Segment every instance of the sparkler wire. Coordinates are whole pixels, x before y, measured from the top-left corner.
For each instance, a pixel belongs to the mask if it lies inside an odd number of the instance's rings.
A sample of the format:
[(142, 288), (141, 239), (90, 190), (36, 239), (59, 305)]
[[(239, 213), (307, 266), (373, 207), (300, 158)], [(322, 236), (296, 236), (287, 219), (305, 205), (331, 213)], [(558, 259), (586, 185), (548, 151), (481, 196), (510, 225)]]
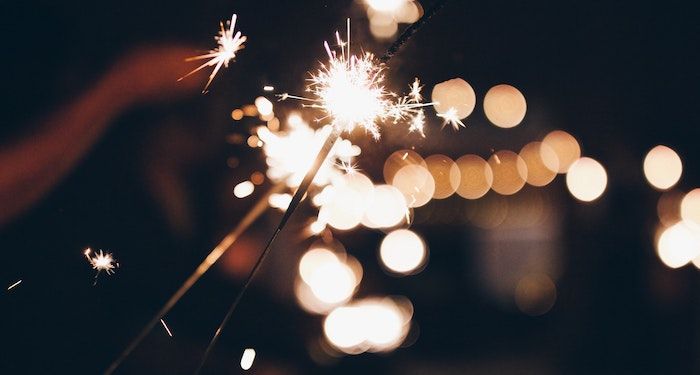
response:
[(222, 332), (259, 269), (270, 252), (272, 244), (278, 235), (286, 225), (287, 222), (296, 210), (299, 204), (306, 193), (320, 168), (325, 161), (340, 135), (340, 130), (334, 129), (328, 136), (318, 154), (313, 164), (308, 171), (291, 200), (289, 205), (276, 229), (266, 244), (264, 248), (243, 284), (223, 319), (219, 325), (208, 345), (203, 355), (199, 365), (194, 374), (199, 374), (203, 369), (207, 359), (218, 340)]
[(148, 334), (160, 321), (177, 303), (213, 264), (227, 251), (228, 251), (237, 240), (256, 220), (269, 206), (268, 199), (273, 194), (283, 191), (286, 187), (285, 182), (280, 182), (272, 187), (266, 194), (262, 196), (246, 215), (242, 219), (220, 242), (207, 256), (197, 268), (165, 303), (160, 309), (129, 344), (116, 360), (114, 360), (107, 370), (103, 373), (106, 375), (112, 374), (119, 366), (141, 342)]
[[(260, 267), (268, 255), (275, 240), (297, 208), (323, 163), (340, 135), (341, 130), (335, 127), (333, 132), (329, 135), (311, 167), (306, 174), (302, 182), (295, 193), (285, 213), (275, 231), (269, 239), (251, 271), (229, 308), (210, 341), (194, 374), (197, 375), (201, 373), (212, 350), (229, 320)], [(446, 4), (448, 0), (437, 0), (429, 10), (415, 23), (408, 27), (380, 58), (380, 62), (386, 64), (411, 37), (423, 26)]]

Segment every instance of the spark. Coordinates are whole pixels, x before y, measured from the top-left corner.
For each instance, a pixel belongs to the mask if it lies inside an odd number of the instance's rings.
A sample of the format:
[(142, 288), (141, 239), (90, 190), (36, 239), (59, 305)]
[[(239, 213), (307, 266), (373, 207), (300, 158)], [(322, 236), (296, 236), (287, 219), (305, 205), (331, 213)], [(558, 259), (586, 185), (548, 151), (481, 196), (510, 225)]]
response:
[(337, 168), (343, 171), (347, 174), (353, 174), (358, 172), (359, 171), (357, 163), (354, 163), (340, 160), (336, 165)]
[(297, 96), (286, 93), (279, 95), (280, 100), (293, 99), (305, 102), (304, 106), (321, 110), (326, 115), (316, 120), (321, 121), (328, 119), (333, 127), (344, 132), (350, 132), (358, 126), (364, 129), (376, 139), (380, 137), (379, 124), (388, 121), (395, 123), (408, 120), (411, 131), (422, 133), (425, 116), (421, 108), (433, 103), (422, 103), (421, 86), (417, 78), (411, 86), (410, 95), (401, 96), (386, 89), (384, 85), (384, 67), (369, 51), (359, 55), (352, 55), (350, 41), (350, 19), (347, 19), (347, 39), (343, 40), (336, 31), (336, 49), (332, 49), (327, 41), (323, 43), (329, 59), (327, 63), (323, 63), (315, 73), (310, 73), (309, 84), (306, 90), (312, 97)]
[(9, 291), (20, 284), (22, 281), (21, 279), (17, 281), (11, 285), (7, 288), (7, 291)]
[(443, 123), (443, 127), (449, 123), (455, 130), (459, 130), (459, 126), (466, 127), (463, 122), (459, 118), (457, 113), (457, 109), (451, 107), (444, 113), (438, 113), (437, 116), (443, 118), (444, 122)]
[(243, 36), (240, 31), (234, 32), (237, 16), (236, 14), (233, 14), (231, 20), (227, 23), (229, 27), (225, 28), (224, 22), (220, 22), (220, 31), (215, 38), (219, 46), (205, 54), (188, 58), (186, 61), (191, 61), (209, 59), (209, 60), (178, 80), (181, 80), (209, 66), (215, 66), (209, 77), (208, 81), (204, 88), (203, 92), (206, 92), (209, 86), (220, 69), (222, 65), (227, 68), (230, 61), (236, 57), (236, 52), (245, 47), (243, 43), (247, 40), (247, 36)]
[(274, 87), (272, 86), (267, 85), (263, 87), (263, 90), (267, 92), (269, 92), (274, 91)]
[(173, 335), (169, 328), (166, 324), (162, 318), (161, 317), (160, 321), (162, 325), (166, 331), (169, 336), (172, 337), (173, 337)]
[(93, 269), (97, 270), (95, 277), (95, 286), (98, 276), (103, 270), (107, 275), (111, 275), (115, 273), (115, 269), (119, 267), (119, 263), (114, 259), (111, 253), (105, 253), (101, 250), (97, 251), (94, 256), (89, 255), (93, 251), (89, 248), (84, 251), (84, 254), (91, 265)]

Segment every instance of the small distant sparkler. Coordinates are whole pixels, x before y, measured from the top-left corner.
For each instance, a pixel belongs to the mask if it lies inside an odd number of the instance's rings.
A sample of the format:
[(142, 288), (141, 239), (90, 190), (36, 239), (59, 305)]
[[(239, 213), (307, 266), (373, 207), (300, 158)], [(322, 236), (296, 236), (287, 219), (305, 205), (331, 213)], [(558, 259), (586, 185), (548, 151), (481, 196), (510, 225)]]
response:
[(172, 337), (173, 337), (173, 335), (169, 328), (166, 324), (162, 318), (161, 317), (160, 321), (162, 325), (166, 331), (169, 336)]
[(178, 80), (181, 80), (207, 67), (214, 66), (213, 70), (209, 77), (208, 81), (204, 88), (203, 92), (206, 92), (209, 86), (220, 69), (222, 65), (227, 68), (230, 61), (236, 57), (236, 52), (245, 47), (243, 43), (247, 40), (247, 36), (242, 35), (241, 31), (234, 32), (237, 18), (237, 14), (233, 14), (231, 20), (227, 22), (229, 27), (225, 28), (224, 22), (220, 22), (220, 30), (215, 39), (219, 45), (214, 49), (209, 51), (209, 53), (189, 58), (185, 61), (191, 61), (209, 59), (209, 60)]
[(7, 291), (9, 291), (19, 285), (22, 281), (21, 279), (17, 281), (11, 285), (7, 288)]
[(279, 95), (280, 100), (295, 99), (305, 102), (304, 106), (319, 109), (326, 114), (317, 121), (327, 120), (340, 132), (350, 132), (358, 126), (362, 127), (376, 139), (380, 138), (379, 123), (389, 121), (396, 123), (407, 120), (410, 124), (410, 130), (422, 134), (425, 117), (422, 107), (432, 105), (432, 103), (422, 103), (421, 86), (417, 77), (412, 86), (409, 95), (402, 96), (387, 90), (384, 84), (384, 67), (372, 53), (367, 52), (359, 56), (351, 54), (350, 41), (350, 19), (347, 19), (347, 39), (343, 40), (338, 32), (336, 32), (337, 47), (340, 47), (340, 53), (329, 46), (328, 42), (323, 42), (329, 61), (320, 67), (317, 72), (311, 74), (307, 91), (312, 97), (297, 96), (286, 93)]
[(119, 267), (119, 263), (114, 259), (111, 253), (105, 253), (101, 250), (94, 253), (94, 256), (91, 256), (92, 251), (89, 247), (83, 252), (88, 261), (91, 265), (93, 269), (97, 271), (95, 275), (95, 281), (93, 285), (95, 285), (97, 281), (97, 278), (103, 270), (107, 275), (111, 275), (115, 273), (115, 269)]

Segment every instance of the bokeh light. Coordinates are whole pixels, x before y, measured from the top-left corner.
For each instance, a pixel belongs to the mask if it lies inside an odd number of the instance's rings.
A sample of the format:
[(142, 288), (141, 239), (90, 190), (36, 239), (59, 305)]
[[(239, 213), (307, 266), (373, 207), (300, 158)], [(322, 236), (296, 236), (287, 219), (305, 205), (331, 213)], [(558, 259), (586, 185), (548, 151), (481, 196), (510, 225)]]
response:
[(261, 97), (256, 98), (254, 103), (257, 110), (257, 111), (261, 117), (265, 117), (271, 115), (273, 111), (273, 103), (269, 100), (266, 98), (261, 96)]
[(511, 151), (505, 150), (501, 150), (492, 155), (487, 162), (493, 172), (493, 178), (492, 189), (496, 192), (502, 195), (511, 195), (516, 193), (522, 189), (528, 176), (528, 170), (525, 161), (517, 154)]
[(235, 186), (233, 191), (234, 195), (238, 198), (243, 198), (248, 196), (252, 194), (254, 190), (254, 184), (250, 181), (247, 180), (240, 183)]
[(244, 350), (244, 351), (241, 358), (240, 365), (243, 370), (248, 370), (252, 367), (256, 354), (255, 350), (251, 348), (248, 348)]
[(568, 189), (573, 196), (580, 201), (589, 202), (599, 198), (603, 193), (607, 186), (607, 174), (603, 166), (597, 161), (591, 158), (583, 157), (574, 162), (569, 169), (566, 176), (566, 182)]
[(419, 165), (408, 165), (403, 167), (395, 174), (392, 185), (398, 189), (404, 196), (408, 207), (419, 207), (428, 203), (433, 196), (435, 191), (435, 182), (431, 174), (426, 167)]
[(374, 352), (388, 352), (397, 348), (407, 336), (410, 326), (413, 310), (409, 300), (406, 304), (392, 298), (368, 298), (333, 310), (326, 318), (324, 322), (324, 334), (329, 343), (342, 352), (349, 354), (359, 354), (367, 351)]
[(399, 11), (404, 5), (408, 0), (365, 0), (368, 6), (372, 9), (379, 12), (383, 12), (387, 13)]
[(681, 204), (684, 194), (679, 191), (667, 191), (660, 195), (657, 205), (657, 214), (662, 225), (666, 226), (670, 226), (681, 220)]
[(571, 165), (580, 158), (581, 152), (579, 144), (575, 138), (567, 132), (559, 130), (555, 130), (546, 135), (542, 142), (553, 150), (557, 157), (555, 163), (553, 159), (543, 157), (543, 161), (548, 168), (561, 174), (566, 173)]
[(383, 174), (386, 184), (392, 184), (395, 175), (402, 167), (409, 165), (420, 165), (427, 168), (427, 165), (423, 158), (417, 153), (411, 150), (400, 150), (392, 153), (385, 161), (383, 169)]
[(433, 177), (435, 184), (435, 190), (433, 196), (434, 199), (443, 199), (447, 198), (455, 193), (460, 184), (460, 170), (456, 163), (450, 158), (444, 155), (436, 154), (438, 155), (432, 155), (425, 159), (428, 170)]
[(459, 119), (463, 119), (467, 117), (472, 113), (476, 103), (476, 96), (472, 86), (461, 78), (455, 78), (438, 84), (434, 86), (431, 97), (435, 109), (437, 113), (442, 114), (448, 113), (452, 109), (456, 111), (456, 115)]
[(667, 190), (676, 184), (679, 180), (682, 174), (683, 168), (682, 162), (678, 154), (670, 148), (662, 145), (658, 145), (650, 150), (645, 157), (643, 165), (644, 174), (648, 182), (654, 187), (661, 190)]
[(525, 116), (527, 108), (525, 97), (519, 90), (512, 86), (504, 84), (494, 86), (490, 89), (485, 96), (483, 105), (485, 114), (489, 121), (495, 125), (502, 128), (511, 128), (516, 126), (521, 123)]
[(348, 230), (353, 228), (359, 224), (364, 216), (366, 207), (371, 200), (374, 188), (370, 179), (366, 176), (360, 173), (352, 173), (341, 176), (333, 181), (333, 190), (328, 202), (322, 205), (319, 215), (319, 220), (328, 224), (337, 229), (344, 230)]
[(679, 268), (689, 263), (700, 255), (700, 239), (697, 226), (682, 221), (663, 230), (657, 241), (657, 253), (662, 262), (667, 266), (671, 268)]
[(465, 155), (457, 159), (456, 163), (460, 172), (460, 183), (457, 189), (457, 193), (462, 197), (468, 199), (477, 199), (485, 195), (491, 187), (493, 182), (493, 173), (491, 168), (485, 160), (476, 155)]
[(520, 279), (516, 287), (514, 296), (515, 302), (519, 310), (528, 315), (533, 316), (537, 316), (545, 314), (552, 308), (555, 303), (557, 294), (555, 284), (547, 275), (541, 274), (531, 274)]
[(380, 259), (383, 266), (388, 270), (394, 273), (405, 275), (414, 273), (420, 270), (425, 263), (427, 258), (427, 252), (425, 244), (421, 237), (411, 230), (405, 229), (398, 229), (388, 234), (382, 241), (380, 247)]
[(362, 224), (370, 228), (387, 228), (395, 226), (402, 222), (406, 216), (408, 208), (404, 195), (396, 187), (389, 185), (376, 185), (372, 196), (372, 200), (368, 203), (366, 211), (362, 221)]
[(680, 205), (680, 213), (683, 220), (700, 225), (700, 188), (696, 188), (687, 193), (683, 198)]
[[(556, 176), (556, 171), (558, 168), (558, 159), (553, 149), (546, 144), (539, 142), (531, 142), (523, 147), (519, 154), (524, 161), (527, 167), (527, 183), (531, 185), (540, 187), (549, 184)], [(548, 164), (552, 166), (557, 165), (556, 169), (550, 168), (546, 165)], [(544, 164), (547, 159), (547, 164)]]

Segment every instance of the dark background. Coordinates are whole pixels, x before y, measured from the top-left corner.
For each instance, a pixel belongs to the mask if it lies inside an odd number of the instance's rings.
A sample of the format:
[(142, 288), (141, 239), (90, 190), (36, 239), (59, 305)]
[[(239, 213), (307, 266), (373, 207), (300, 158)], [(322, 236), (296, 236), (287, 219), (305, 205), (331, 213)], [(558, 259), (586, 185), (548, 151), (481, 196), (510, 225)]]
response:
[[(557, 229), (557, 301), (549, 313), (533, 318), (484, 291), (476, 254), (480, 232), (464, 220), (453, 220), (454, 210), (469, 209), (470, 203), (456, 196), (416, 210), (416, 230), (424, 236), (432, 251), (429, 266), (419, 275), (398, 279), (384, 274), (375, 260), (379, 234), (361, 230), (338, 236), (352, 254), (362, 261), (366, 273), (358, 295), (402, 294), (414, 301), (417, 342), (387, 355), (365, 354), (316, 363), (307, 350), (322, 336), (321, 319), (299, 310), (291, 296), (275, 291), (275, 285), (292, 282), (268, 268), (247, 295), (211, 359), (209, 373), (238, 373), (241, 349), (254, 346), (259, 354), (251, 373), (342, 374), (372, 373), (397, 374), (544, 374), (699, 373), (700, 367), (698, 272), (693, 266), (671, 271), (660, 263), (653, 247), (658, 194), (645, 182), (641, 167), (644, 154), (657, 143), (672, 146), (684, 159), (684, 175), (678, 187), (690, 191), (700, 179), (695, 165), (700, 165), (697, 94), (700, 83), (698, 51), (700, 25), (693, 5), (635, 2), (521, 2), (452, 0), (391, 62), (390, 86), (399, 90), (416, 75), (429, 87), (453, 77), (463, 77), (475, 88), (479, 102), (489, 87), (504, 81), (521, 89), (528, 100), (528, 115), (517, 129), (496, 129), (486, 122), (479, 103), (466, 128), (454, 133), (432, 116), (426, 139), (388, 131), (380, 144), (355, 139), (364, 147), (359, 166), (376, 179), (381, 179), (381, 160), (394, 150), (413, 146), (424, 156), (441, 152), (455, 159), (468, 152), (488, 156), (491, 149), (516, 149), (558, 128), (576, 135), (584, 153), (604, 163), (610, 180), (604, 197), (589, 205), (571, 199), (561, 176), (541, 192), (550, 198), (560, 220)], [(283, 91), (301, 91), (306, 72), (325, 56), (321, 43), (352, 16), (354, 45), (381, 54), (388, 44), (372, 41), (362, 7), (350, 1), (107, 1), (93, 2), (4, 2), (0, 6), (0, 39), (3, 52), (0, 141), (30, 133), (34, 123), (90, 87), (118, 57), (138, 46), (180, 42), (202, 49), (210, 48), (218, 21), (238, 12), (240, 29), (250, 36), (247, 47), (229, 68), (219, 73), (208, 94), (135, 108), (122, 114), (83, 162), (62, 183), (32, 209), (0, 229), (0, 281), (4, 287), (22, 278), (22, 285), (0, 296), (0, 369), (3, 374), (100, 373), (255, 199), (237, 200), (230, 193), (233, 186), (264, 165), (259, 151), (226, 143), (227, 133), (246, 134), (253, 124), (233, 123), (229, 111), (253, 100), (269, 82)], [(190, 374), (241, 280), (222, 267), (215, 267), (166, 318), (176, 337), (170, 338), (158, 326), (117, 373)], [(179, 178), (187, 200), (187, 221), (173, 223), (148, 187), (148, 177), (164, 154), (167, 159), (187, 159)], [(123, 267), (92, 286), (93, 273), (81, 252), (87, 246), (113, 251)], [(280, 215), (273, 211), (258, 222), (244, 242), (255, 249)], [(292, 262), (310, 241), (290, 236), (272, 255)], [(290, 225), (292, 234), (312, 212), (307, 206)], [(233, 170), (226, 162), (232, 155), (241, 161)], [(192, 148), (177, 148), (184, 137)]]

